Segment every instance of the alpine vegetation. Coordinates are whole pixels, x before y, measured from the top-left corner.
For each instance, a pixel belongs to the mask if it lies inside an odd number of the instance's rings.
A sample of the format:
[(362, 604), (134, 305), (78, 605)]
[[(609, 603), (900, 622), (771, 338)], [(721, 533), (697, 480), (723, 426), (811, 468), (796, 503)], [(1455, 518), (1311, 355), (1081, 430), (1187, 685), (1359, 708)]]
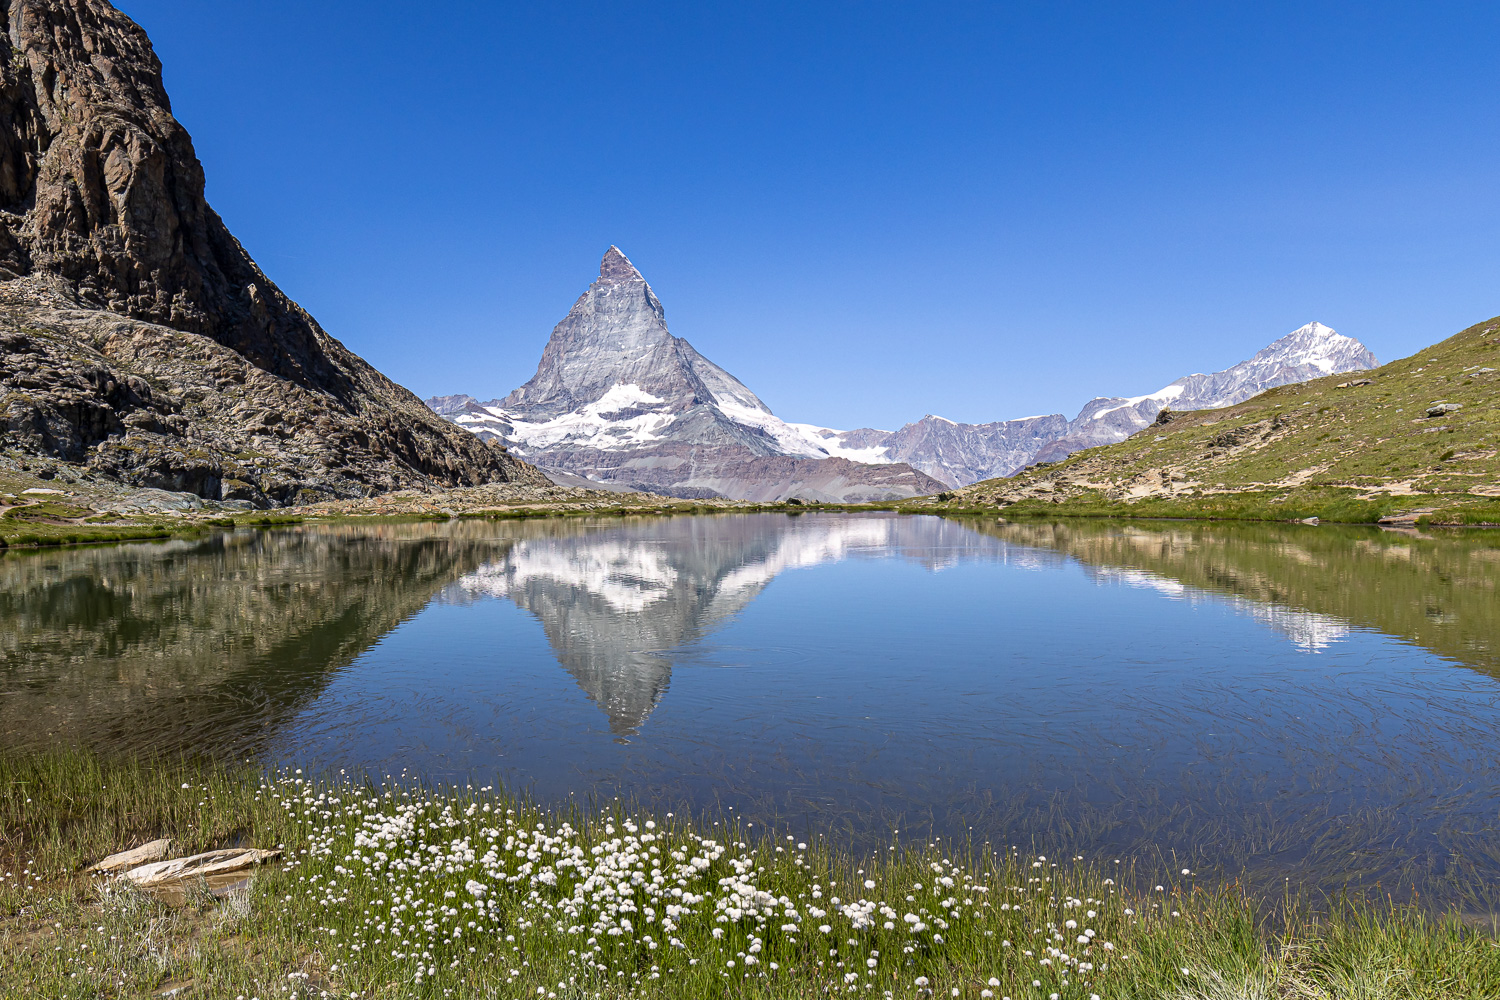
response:
[[(783, 830), (636, 812), (619, 803), (547, 812), (489, 788), (443, 789), (312, 779), (295, 770), (274, 776), (189, 762), (106, 761), (74, 753), (0, 757), (0, 983), (27, 996), (74, 998), (191, 994), (252, 1000), (488, 997), (599, 1000), (614, 998), (952, 997), (1066, 1000), (1161, 997), (1491, 997), (1500, 992), (1500, 955), (1491, 932), (1388, 903), (1314, 900), (1294, 885), (1269, 909), (1232, 884), (1202, 885), (1192, 871), (1119, 859), (1052, 858), (1007, 847), (899, 841), (861, 859)], [(240, 884), (181, 890), (170, 899), (119, 876), (86, 871), (112, 849), (154, 835), (189, 853), (247, 838), (283, 853)]]
[[(1024, 869), (1012, 854), (973, 871), (933, 845), (894, 868), (885, 864), (843, 871), (791, 834), (748, 843), (736, 829), (708, 836), (688, 824), (633, 815), (622, 808), (562, 820), (490, 799), (491, 788), (450, 798), (404, 789), (369, 797), (322, 788), (293, 776), (265, 788), (311, 834), (293, 892), (313, 901), (325, 917), (315, 931), (347, 975), (451, 989), (470, 979), (476, 965), (489, 967), (489, 977), (546, 996), (605, 996), (667, 979), (688, 981), (695, 995), (799, 983), (830, 992), (890, 996), (942, 986), (961, 990), (974, 975), (997, 986), (1020, 978), (1083, 997), (1102, 988), (1115, 950), (1110, 931), (1135, 918), (1108, 877), (1093, 885), (1057, 877), (1057, 865), (1040, 858)], [(956, 975), (955, 960), (974, 970)]]

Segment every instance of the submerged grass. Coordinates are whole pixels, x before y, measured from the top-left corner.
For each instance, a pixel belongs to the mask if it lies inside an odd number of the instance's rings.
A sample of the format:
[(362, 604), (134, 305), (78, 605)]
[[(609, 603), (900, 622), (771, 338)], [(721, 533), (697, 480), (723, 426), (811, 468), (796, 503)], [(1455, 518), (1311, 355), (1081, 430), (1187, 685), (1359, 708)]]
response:
[[(1333, 998), (1493, 997), (1500, 994), (1500, 950), (1491, 934), (1409, 907), (1348, 901), (1315, 907), (1294, 890), (1272, 911), (1256, 906), (1235, 884), (1203, 885), (1189, 873), (1139, 887), (1129, 861), (1049, 858), (976, 846), (959, 852), (920, 842), (862, 858), (776, 831), (634, 814), (617, 803), (563, 812), (540, 810), (489, 788), (376, 787), (341, 775), (317, 778), (191, 761), (108, 761), (75, 752), (0, 758), (0, 994), (53, 997), (184, 995), (216, 997), (722, 997)], [(106, 853), (168, 835), (181, 853), (231, 845), (284, 846), (286, 858), (225, 899), (191, 892), (185, 907), (89, 878), (80, 870)]]

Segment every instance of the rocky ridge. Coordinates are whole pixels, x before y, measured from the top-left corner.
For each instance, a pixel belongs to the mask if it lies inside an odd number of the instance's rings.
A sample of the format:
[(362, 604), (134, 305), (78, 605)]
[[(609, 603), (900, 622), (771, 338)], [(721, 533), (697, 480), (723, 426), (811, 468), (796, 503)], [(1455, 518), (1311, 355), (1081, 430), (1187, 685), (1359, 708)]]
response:
[(1098, 397), (1087, 403), (1071, 421), (1059, 413), (979, 424), (962, 424), (931, 415), (891, 433), (867, 428), (847, 432), (827, 431), (831, 442), (866, 449), (866, 461), (905, 462), (952, 487), (1013, 474), (1036, 462), (1055, 462), (1077, 451), (1121, 441), (1149, 425), (1168, 407), (1175, 411), (1214, 409), (1237, 404), (1271, 387), (1376, 367), (1377, 359), (1359, 342), (1314, 321), (1275, 341), (1249, 359), (1216, 373), (1188, 375), (1153, 393), (1134, 397)]
[(172, 115), (157, 59), (143, 30), (103, 0), (14, 0), (6, 6), (8, 32), (0, 41), (0, 463), (68, 480), (96, 477), (260, 506), (279, 506), (332, 497), (366, 496), (398, 488), (476, 485), (491, 481), (544, 482), (537, 470), (435, 418), (415, 396), (386, 378), (332, 337), (267, 278), (205, 201), (203, 172), (187, 133)]
[(943, 484), (901, 463), (865, 464), (858, 449), (820, 441), (811, 427), (783, 422), (745, 385), (667, 330), (663, 306), (641, 274), (616, 247), (608, 248), (597, 277), (552, 332), (533, 378), (503, 398), (484, 403), (467, 394), (435, 397), (426, 402), (437, 413), (541, 466), (597, 481), (689, 498), (722, 496), (755, 501), (777, 501), (791, 497), (828, 502), (883, 501), (941, 491)]
[(1429, 514), (1440, 520), (1494, 524), (1500, 516), (1500, 320), (1478, 324), (1414, 355), (1349, 379), (1344, 373), (1277, 387), (1222, 409), (1159, 412), (1156, 422), (1124, 441), (1075, 454), (1060, 462), (1035, 466), (1012, 478), (997, 478), (970, 485), (944, 497), (915, 501), (920, 507), (1015, 508), (1017, 512), (1256, 518), (1372, 520), (1382, 516), (1408, 520)]

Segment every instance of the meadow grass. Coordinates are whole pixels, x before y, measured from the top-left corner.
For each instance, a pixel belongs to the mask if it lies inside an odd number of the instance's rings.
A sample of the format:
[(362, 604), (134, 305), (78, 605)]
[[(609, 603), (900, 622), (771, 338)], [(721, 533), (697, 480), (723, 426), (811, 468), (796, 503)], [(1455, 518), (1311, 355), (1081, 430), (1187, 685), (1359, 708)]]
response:
[[(73, 751), (0, 758), (0, 989), (4, 995), (73, 998), (172, 995), (243, 998), (323, 997), (1009, 997), (1013, 998), (1488, 997), (1500, 996), (1500, 951), (1491, 933), (1407, 906), (1301, 898), (1293, 886), (1275, 906), (1258, 905), (1234, 884), (1204, 885), (1188, 871), (1144, 885), (1129, 859), (1052, 858), (978, 845), (959, 850), (922, 842), (860, 857), (774, 830), (635, 812), (616, 802), (562, 812), (539, 809), (491, 788), (429, 788), (411, 782), (377, 786), (341, 775), (312, 776), (193, 761), (106, 760)], [(285, 856), (221, 899), (198, 887), (182, 906), (82, 874), (82, 868), (113, 851), (161, 836), (175, 838), (175, 854), (237, 844), (285, 848)]]

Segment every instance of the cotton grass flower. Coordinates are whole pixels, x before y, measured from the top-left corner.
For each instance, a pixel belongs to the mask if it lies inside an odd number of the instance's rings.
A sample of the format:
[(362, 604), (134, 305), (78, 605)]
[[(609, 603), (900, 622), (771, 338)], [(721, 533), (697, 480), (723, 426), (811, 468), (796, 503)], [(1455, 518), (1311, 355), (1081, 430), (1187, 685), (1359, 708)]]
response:
[[(382, 793), (319, 789), (307, 779), (285, 777), (264, 788), (303, 829), (307, 848), (287, 869), (292, 892), (327, 916), (319, 932), (325, 956), (360, 988), (363, 980), (401, 982), (418, 995), (464, 995), (467, 970), (492, 966), (510, 984), (507, 995), (628, 997), (686, 975), (701, 983), (761, 982), (777, 975), (812, 977), (824, 992), (864, 992), (901, 977), (924, 992), (965, 954), (1005, 955), (997, 971), (1011, 982), (1075, 989), (1101, 979), (1114, 945), (1075, 919), (1082, 912), (1105, 933), (1125, 908), (1078, 890), (1062, 892), (1064, 868), (1026, 879), (1026, 860), (1014, 858), (1014, 882), (963, 865), (937, 851), (891, 872), (926, 873), (909, 884), (883, 871), (836, 878), (801, 840), (795, 853), (774, 853), (779, 844), (755, 847), (715, 831), (621, 812), (562, 818), (507, 806), (491, 797), (395, 789)], [(991, 976), (983, 995), (995, 995), (1003, 981)], [(1092, 892), (1118, 901), (1112, 889)]]

